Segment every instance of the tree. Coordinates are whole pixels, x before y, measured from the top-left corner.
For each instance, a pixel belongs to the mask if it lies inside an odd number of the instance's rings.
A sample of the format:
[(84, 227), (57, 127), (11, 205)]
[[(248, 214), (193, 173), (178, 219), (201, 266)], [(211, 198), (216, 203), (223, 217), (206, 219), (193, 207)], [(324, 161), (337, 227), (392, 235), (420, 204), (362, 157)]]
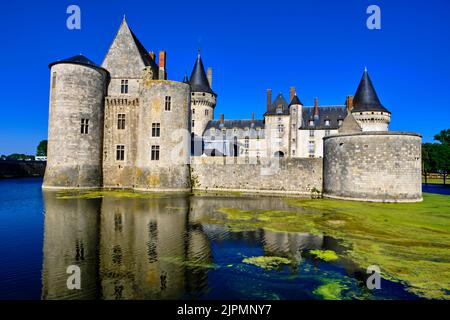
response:
[(450, 143), (450, 129), (445, 129), (447, 130), (443, 130), (438, 134), (434, 136), (434, 140), (439, 141), (440, 143), (449, 145)]
[(42, 140), (39, 144), (37, 148), (37, 152), (36, 155), (39, 156), (46, 156), (47, 154), (47, 140)]

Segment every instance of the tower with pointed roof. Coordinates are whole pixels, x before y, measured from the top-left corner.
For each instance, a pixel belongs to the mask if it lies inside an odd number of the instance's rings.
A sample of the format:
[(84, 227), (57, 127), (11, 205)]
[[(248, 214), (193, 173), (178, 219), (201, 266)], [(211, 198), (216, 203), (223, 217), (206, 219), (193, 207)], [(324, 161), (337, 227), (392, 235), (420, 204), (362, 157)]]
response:
[(201, 138), (208, 122), (214, 119), (214, 109), (216, 105), (217, 94), (213, 90), (211, 86), (211, 81), (206, 74), (201, 55), (199, 50), (189, 81), (191, 88), (191, 128), (193, 136)]
[(361, 127), (362, 131), (388, 131), (388, 127), (391, 119), (391, 114), (381, 103), (375, 90), (366, 67), (354, 97), (353, 100), (353, 105), (352, 114)]

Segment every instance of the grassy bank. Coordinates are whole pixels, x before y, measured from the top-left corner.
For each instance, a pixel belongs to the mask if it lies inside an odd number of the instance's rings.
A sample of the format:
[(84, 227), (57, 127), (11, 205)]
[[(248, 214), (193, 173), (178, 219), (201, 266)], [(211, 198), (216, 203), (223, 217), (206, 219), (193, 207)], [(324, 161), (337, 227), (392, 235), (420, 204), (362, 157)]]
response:
[(257, 228), (269, 229), (273, 231), (304, 232), (329, 235), (342, 240), (350, 249), (344, 254), (363, 268), (372, 265), (379, 265), (385, 278), (405, 283), (411, 292), (427, 298), (442, 299), (450, 299), (450, 197), (425, 193), (423, 203), (397, 204), (369, 203), (323, 199), (319, 200), (287, 199), (289, 205), (298, 210), (288, 211), (278, 211), (266, 210), (244, 211), (232, 208), (222, 208), (217, 210), (225, 214), (223, 220), (218, 222), (225, 223), (235, 230), (245, 230)]

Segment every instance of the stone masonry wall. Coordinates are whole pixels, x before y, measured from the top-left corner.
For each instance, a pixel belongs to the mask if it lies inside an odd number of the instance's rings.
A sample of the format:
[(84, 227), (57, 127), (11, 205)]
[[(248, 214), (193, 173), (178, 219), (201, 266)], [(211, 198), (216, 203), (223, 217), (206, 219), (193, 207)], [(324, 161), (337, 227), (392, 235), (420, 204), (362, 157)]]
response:
[(322, 190), (322, 159), (312, 158), (261, 158), (260, 164), (254, 158), (250, 159), (250, 163), (246, 164), (242, 158), (222, 157), (195, 157), (191, 159), (191, 178), (193, 190), (208, 191), (227, 191), (272, 194), (276, 194), (280, 193), (298, 195), (311, 195), (316, 190)]
[(325, 137), (324, 142), (324, 196), (328, 197), (353, 200), (388, 202), (406, 202), (421, 201), (422, 197), (421, 188), (421, 136), (413, 133), (391, 132), (368, 132), (366, 133), (347, 134)]
[[(50, 96), (50, 104), (48, 138), (48, 158), (46, 171), (44, 179), (44, 188), (94, 188), (102, 186), (102, 156), (104, 108), (104, 99), (107, 82), (107, 73), (99, 69), (81, 65), (64, 63), (54, 65), (51, 69), (52, 78)], [(88, 134), (81, 134), (81, 119), (89, 119)]]

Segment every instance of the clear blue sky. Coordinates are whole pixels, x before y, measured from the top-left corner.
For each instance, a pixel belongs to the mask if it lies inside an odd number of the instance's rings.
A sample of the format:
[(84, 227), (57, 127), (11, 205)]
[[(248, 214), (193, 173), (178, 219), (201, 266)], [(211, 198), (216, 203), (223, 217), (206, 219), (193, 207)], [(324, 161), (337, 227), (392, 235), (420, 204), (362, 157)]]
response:
[[(302, 103), (311, 105), (315, 96), (319, 97), (320, 104), (343, 104), (346, 96), (355, 92), (364, 67), (367, 66), (381, 101), (393, 113), (391, 130), (415, 131), (424, 134), (424, 141), (431, 141), (434, 134), (445, 128), (450, 128), (450, 18), (450, 0), (407, 1), (356, 0), (274, 1), (132, 1), (87, 1), (7, 1), (2, 4), (2, 24), (0, 60), (2, 74), (0, 81), (2, 108), (2, 119), (0, 129), (0, 154), (19, 153), (34, 153), (38, 142), (47, 137), (49, 78), (48, 62), (82, 53), (97, 63), (101, 63), (125, 13), (129, 25), (148, 50), (167, 50), (169, 79), (181, 80), (185, 72), (191, 72), (199, 43), (205, 65), (214, 68), (213, 86), (218, 95), (216, 118), (223, 112), (226, 118), (249, 118), (253, 110), (260, 119), (265, 109), (266, 90), (269, 86), (275, 93), (282, 92), (288, 97), (290, 86), (295, 86)], [(70, 31), (66, 27), (66, 10), (69, 4), (79, 4), (82, 13), (81, 30)], [(366, 8), (373, 3), (381, 7), (382, 30), (370, 30), (366, 28)]]

